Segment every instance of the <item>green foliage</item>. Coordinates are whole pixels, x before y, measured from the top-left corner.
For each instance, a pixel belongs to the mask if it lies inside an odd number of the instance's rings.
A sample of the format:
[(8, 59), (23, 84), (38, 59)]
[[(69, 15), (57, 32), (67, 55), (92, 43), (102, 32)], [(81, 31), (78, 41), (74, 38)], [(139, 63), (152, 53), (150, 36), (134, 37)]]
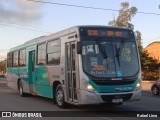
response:
[(149, 80), (157, 80), (159, 77), (159, 71), (160, 63), (155, 59), (151, 57), (149, 57), (149, 55), (147, 51), (143, 51), (140, 55), (141, 63), (141, 67), (143, 72), (141, 73), (143, 73), (142, 76), (145, 81), (146, 79)]
[(129, 3), (127, 2), (122, 2), (121, 4), (121, 8), (119, 12), (119, 15), (116, 20), (114, 17), (114, 20), (110, 21), (109, 24), (110, 25), (114, 26), (118, 26), (122, 27), (129, 28), (133, 29), (134, 27), (132, 26), (135, 26), (131, 23), (130, 22), (131, 20), (135, 15), (137, 11), (137, 9), (138, 8), (134, 7), (129, 8)]
[(6, 60), (2, 60), (4, 61), (0, 61), (0, 73), (5, 73), (6, 71)]
[(143, 80), (153, 80), (154, 81), (158, 79), (159, 77), (159, 71), (157, 70), (152, 71), (148, 70), (144, 71), (142, 73)]
[[(158, 75), (159, 77), (158, 73), (158, 70), (160, 66), (160, 65), (157, 60), (151, 57), (150, 58), (148, 52), (144, 50), (142, 44), (141, 33), (139, 31), (135, 31), (135, 34), (136, 38), (139, 51), (141, 64), (142, 72), (143, 70), (143, 75), (144, 79), (157, 79)], [(147, 73), (149, 74), (146, 74)]]
[(152, 58), (153, 57), (149, 57), (149, 55), (147, 51), (143, 51), (141, 55), (140, 53), (141, 57), (140, 55), (141, 61), (141, 66), (143, 71), (152, 71), (160, 69), (159, 68), (159, 64), (157, 60)]
[(136, 30), (138, 31), (135, 31), (135, 35), (137, 43), (137, 44), (140, 54), (143, 52), (142, 40), (141, 36), (142, 36), (140, 31)]

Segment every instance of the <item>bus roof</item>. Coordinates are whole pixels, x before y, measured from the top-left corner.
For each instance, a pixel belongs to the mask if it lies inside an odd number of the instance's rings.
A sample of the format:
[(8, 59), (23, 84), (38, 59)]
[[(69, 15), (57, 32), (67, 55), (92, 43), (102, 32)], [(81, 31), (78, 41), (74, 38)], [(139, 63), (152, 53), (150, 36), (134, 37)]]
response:
[(72, 33), (76, 31), (78, 31), (79, 28), (95, 27), (94, 28), (96, 27), (99, 28), (97, 27), (108, 28), (113, 28), (122, 29), (131, 30), (131, 29), (119, 27), (111, 26), (96, 25), (80, 25), (78, 26), (74, 26), (64, 30), (54, 33), (50, 34), (51, 35), (42, 36), (35, 38), (31, 40), (27, 41), (23, 44), (10, 49), (9, 52), (12, 51), (14, 51), (18, 49), (22, 49), (28, 46), (29, 46), (43, 42), (47, 40), (50, 40), (54, 38), (59, 38), (61, 36), (68, 35), (66, 34)]

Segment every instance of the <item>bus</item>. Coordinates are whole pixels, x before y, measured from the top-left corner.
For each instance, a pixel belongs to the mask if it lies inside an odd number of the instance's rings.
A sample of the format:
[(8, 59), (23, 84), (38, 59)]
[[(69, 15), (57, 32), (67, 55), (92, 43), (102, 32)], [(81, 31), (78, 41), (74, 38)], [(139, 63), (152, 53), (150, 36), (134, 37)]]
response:
[(26, 93), (40, 96), (50, 98), (60, 107), (65, 107), (66, 104), (80, 105), (91, 104), (111, 103), (116, 104), (121, 104), (127, 101), (135, 101), (140, 100), (141, 96), (141, 69), (140, 64), (139, 53), (137, 47), (137, 43), (133, 31), (129, 29), (116, 27), (106, 26), (101, 26), (85, 25), (83, 26), (77, 26), (66, 29), (62, 31), (45, 36), (42, 36), (26, 42), (19, 46), (13, 48), (8, 51), (7, 56), (7, 76), (8, 86), (19, 91), (20, 96), (25, 96)]

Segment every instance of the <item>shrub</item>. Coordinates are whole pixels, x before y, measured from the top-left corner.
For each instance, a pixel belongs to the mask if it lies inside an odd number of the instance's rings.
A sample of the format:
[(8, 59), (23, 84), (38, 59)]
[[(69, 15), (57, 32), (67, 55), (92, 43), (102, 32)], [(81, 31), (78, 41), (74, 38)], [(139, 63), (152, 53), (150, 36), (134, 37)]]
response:
[(159, 74), (160, 74), (158, 70), (154, 71), (146, 71), (148, 70), (142, 72), (142, 80), (157, 80), (159, 78)]

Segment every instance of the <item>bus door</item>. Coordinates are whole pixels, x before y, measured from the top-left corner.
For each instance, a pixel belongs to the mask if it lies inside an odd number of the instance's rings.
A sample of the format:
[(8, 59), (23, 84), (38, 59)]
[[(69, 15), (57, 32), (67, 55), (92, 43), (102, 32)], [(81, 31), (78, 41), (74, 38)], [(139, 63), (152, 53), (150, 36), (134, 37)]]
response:
[(29, 80), (30, 86), (29, 84), (30, 88), (30, 93), (36, 94), (36, 81), (35, 68), (35, 51), (31, 51), (30, 53), (29, 51), (29, 65), (28, 69), (29, 73)]
[(76, 73), (77, 69), (76, 71), (77, 66), (76, 68), (77, 61), (76, 58), (77, 60), (76, 54), (77, 56), (76, 51), (76, 45), (75, 43), (77, 42), (73, 41), (75, 42), (69, 42), (65, 44), (65, 49), (66, 55), (65, 53), (66, 57), (65, 55), (66, 71), (66, 80), (67, 96), (67, 100), (71, 102), (78, 102), (77, 91), (78, 85), (79, 87), (77, 80), (78, 82), (77, 75), (77, 71)]

